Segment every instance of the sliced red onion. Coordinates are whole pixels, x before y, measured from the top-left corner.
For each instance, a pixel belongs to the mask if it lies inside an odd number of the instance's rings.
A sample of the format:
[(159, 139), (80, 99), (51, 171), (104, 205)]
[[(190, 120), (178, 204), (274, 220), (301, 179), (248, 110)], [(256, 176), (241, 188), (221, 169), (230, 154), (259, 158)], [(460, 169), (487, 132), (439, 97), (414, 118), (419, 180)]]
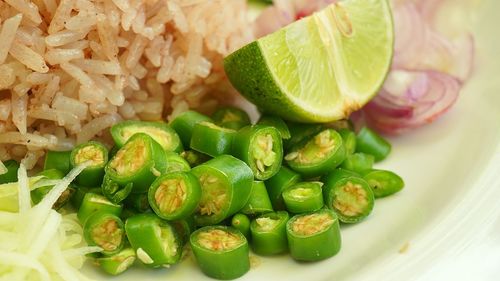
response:
[(368, 125), (384, 133), (391, 134), (398, 134), (410, 129), (418, 127), (431, 122), (448, 110), (455, 102), (461, 89), (462, 83), (456, 78), (443, 72), (431, 71), (393, 70), (390, 74), (383, 88), (380, 92), (363, 110), (366, 121)]

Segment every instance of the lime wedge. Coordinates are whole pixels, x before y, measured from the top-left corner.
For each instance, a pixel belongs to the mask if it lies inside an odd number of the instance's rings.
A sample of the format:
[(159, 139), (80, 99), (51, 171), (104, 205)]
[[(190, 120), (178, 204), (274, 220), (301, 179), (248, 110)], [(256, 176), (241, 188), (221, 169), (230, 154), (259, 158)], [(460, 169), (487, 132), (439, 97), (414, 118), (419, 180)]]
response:
[(346, 0), (332, 4), (319, 12), (295, 22), (236, 51), (225, 58), (224, 65), (227, 76), (233, 85), (239, 92), (265, 112), (270, 112), (289, 120), (303, 122), (327, 122), (346, 118), (354, 111), (359, 109), (374, 96), (383, 83), (390, 67), (393, 51), (394, 35), (391, 12), (387, 0)]

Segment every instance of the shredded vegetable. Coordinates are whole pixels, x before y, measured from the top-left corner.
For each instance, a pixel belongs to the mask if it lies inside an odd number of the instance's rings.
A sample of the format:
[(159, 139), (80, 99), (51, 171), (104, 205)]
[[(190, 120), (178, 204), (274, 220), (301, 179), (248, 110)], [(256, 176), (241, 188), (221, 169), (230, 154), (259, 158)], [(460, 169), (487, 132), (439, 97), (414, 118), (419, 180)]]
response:
[(25, 166), (21, 164), (18, 173), (19, 182), (0, 185), (0, 203), (9, 203), (0, 205), (0, 280), (40, 280), (44, 281), (57, 280), (91, 280), (79, 272), (87, 254), (101, 251), (100, 247), (90, 247), (84, 244), (83, 231), (79, 224), (75, 214), (63, 215), (52, 209), (53, 204), (76, 176), (85, 168), (85, 164), (75, 168), (64, 178), (55, 182), (55, 186), (39, 204), (31, 207), (30, 190), (35, 188), (39, 182), (44, 180), (40, 177), (28, 178)]

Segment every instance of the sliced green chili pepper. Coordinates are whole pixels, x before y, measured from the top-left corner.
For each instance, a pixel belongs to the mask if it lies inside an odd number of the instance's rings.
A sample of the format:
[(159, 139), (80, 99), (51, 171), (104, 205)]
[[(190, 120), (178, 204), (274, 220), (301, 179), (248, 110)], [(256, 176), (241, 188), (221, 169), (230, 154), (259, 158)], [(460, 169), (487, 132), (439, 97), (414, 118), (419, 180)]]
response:
[(253, 220), (250, 226), (252, 241), (252, 248), (255, 253), (261, 255), (276, 255), (287, 251), (288, 247), (286, 229), (286, 225), (290, 215), (284, 211), (279, 211), (277, 212), (267, 213), (260, 216)]
[(326, 209), (322, 209), (316, 212), (296, 215), (289, 220), (286, 227), (288, 243), (290, 254), (295, 260), (304, 261), (316, 261), (325, 259), (333, 256), (339, 252), (341, 247), (341, 239), (339, 223), (337, 216), (333, 211)]
[(90, 165), (87, 167), (77, 176), (76, 181), (79, 185), (86, 186), (98, 186), (102, 184), (104, 173), (104, 168), (108, 161), (108, 151), (106, 147), (102, 144), (98, 142), (94, 141), (89, 141), (89, 142), (81, 144), (75, 147), (72, 151), (70, 155), (70, 166), (75, 167), (89, 161)]
[(292, 213), (299, 213), (312, 212), (321, 209), (324, 205), (321, 185), (322, 187), (323, 183), (319, 182), (302, 182), (293, 185), (284, 190), (282, 195), (284, 200), (285, 205), (287, 210)]
[(178, 235), (182, 242), (182, 245), (185, 245), (189, 240), (191, 233), (195, 231), (196, 227), (194, 220), (195, 219), (191, 216), (184, 219), (170, 222), (171, 224), (175, 229)]
[(191, 168), (189, 164), (183, 157), (178, 154), (174, 152), (167, 152), (166, 154), (168, 166), (167, 167), (166, 173), (182, 171), (189, 171)]
[[(32, 190), (30, 194), (33, 204), (37, 204), (42, 201), (42, 200), (50, 191), (55, 185), (48, 185), (46, 186), (42, 186)], [(70, 199), (75, 192), (75, 188), (71, 184), (59, 197), (53, 206), (53, 209), (58, 210), (66, 204)], [(56, 180), (61, 179), (65, 176), (61, 171), (54, 169), (49, 169), (41, 172), (36, 175), (43, 176), (47, 179), (52, 180)]]
[(268, 115), (262, 115), (257, 124), (270, 126), (275, 128), (280, 132), (282, 139), (287, 140), (291, 138), (290, 130), (289, 129), (286, 123), (280, 117)]
[(189, 172), (172, 172), (158, 177), (152, 184), (148, 192), (148, 200), (151, 207), (156, 214), (161, 218), (168, 220), (177, 220), (185, 218), (193, 214), (193, 213), (197, 207), (201, 197), (201, 188), (199, 183), (197, 177)]
[(165, 152), (159, 144), (146, 134), (142, 133), (138, 133), (133, 135), (108, 163), (105, 168), (106, 174), (110, 179), (119, 184), (124, 186), (129, 183), (133, 183), (133, 193), (141, 193), (146, 192), (155, 178), (166, 171), (167, 163)]
[(324, 177), (323, 196), (324, 196), (327, 207), (335, 211), (338, 215), (340, 221), (346, 223), (355, 223), (360, 221), (370, 214), (374, 205), (374, 195), (368, 183), (362, 178), (353, 172), (342, 169), (338, 169)]
[(119, 252), (113, 255), (100, 257), (95, 260), (102, 270), (111, 275), (118, 275), (122, 273), (132, 266), (136, 259), (135, 251), (131, 248), (124, 248)]
[(124, 225), (121, 219), (117, 216), (111, 213), (105, 212), (97, 212), (89, 216), (84, 225), (83, 230), (85, 239), (88, 245), (93, 246), (98, 246), (102, 248), (102, 254), (107, 255), (112, 255), (117, 253), (124, 247), (125, 237)]
[(354, 130), (354, 126), (353, 122), (349, 119), (344, 119), (336, 121), (335, 121), (329, 124), (329, 128), (330, 127), (338, 131), (346, 129), (347, 130)]
[(180, 138), (183, 144), (186, 148), (190, 146), (192, 131), (194, 127), (197, 123), (204, 122), (213, 122), (213, 120), (209, 117), (200, 113), (193, 111), (187, 111), (182, 113), (172, 120), (170, 124), (172, 128), (176, 131)]
[(186, 160), (191, 167), (194, 167), (204, 163), (205, 162), (211, 159), (211, 157), (207, 155), (194, 150), (186, 150), (179, 155)]
[(70, 162), (70, 156), (72, 151), (71, 150), (69, 151), (47, 151), (45, 157), (44, 165), (43, 169), (45, 170), (50, 169), (55, 169), (59, 170), (65, 174), (69, 173), (71, 169)]
[(10, 183), (13, 182), (17, 182), (18, 180), (17, 173), (20, 165), (17, 161), (13, 160), (8, 160), (2, 163), (4, 164), (4, 165), (7, 170), (7, 172), (3, 174), (0, 175), (0, 184)]
[(209, 122), (200, 122), (193, 127), (191, 140), (190, 147), (197, 151), (208, 155), (214, 157), (225, 154), (230, 154), (231, 150), (231, 146), (233, 141), (234, 136), (236, 135), (236, 131), (234, 130), (221, 127)]
[(281, 166), (283, 155), (282, 140), (279, 131), (273, 127), (262, 125), (254, 125), (245, 127), (238, 131), (234, 138), (231, 151), (234, 156), (244, 161), (252, 170), (256, 179), (261, 180), (265, 180), (276, 174)]
[(232, 106), (224, 107), (218, 109), (212, 114), (212, 118), (216, 124), (222, 127), (237, 130), (250, 124), (251, 122), (249, 117), (247, 113), (243, 110)]
[(364, 153), (373, 155), (376, 162), (383, 160), (387, 157), (391, 150), (391, 144), (375, 132), (370, 129), (364, 126), (359, 132), (357, 136), (356, 143), (356, 151)]
[(109, 159), (113, 158), (121, 147), (120, 147), (116, 145), (114, 145), (109, 151), (108, 155), (108, 159)]
[(153, 267), (166, 266), (174, 264), (180, 260), (182, 252), (182, 242), (177, 235), (173, 226), (167, 222), (162, 220), (153, 214), (140, 214), (132, 217), (128, 218), (125, 224), (126, 233), (130, 243), (136, 252), (137, 258), (144, 264)]
[(133, 183), (128, 183), (124, 185), (121, 185), (111, 179), (106, 175), (105, 175), (103, 180), (102, 187), (102, 194), (108, 198), (111, 202), (118, 204), (124, 200), (131, 194), (133, 187)]
[(358, 173), (363, 173), (371, 169), (372, 169), (375, 160), (374, 156), (370, 154), (359, 153), (355, 153), (347, 156), (340, 166), (342, 168)]
[(231, 222), (231, 226), (238, 230), (249, 240), (250, 236), (250, 220), (247, 215), (246, 215), (242, 213), (237, 213), (232, 217)]
[(252, 188), (251, 192), (250, 197), (246, 205), (240, 210), (242, 214), (251, 215), (256, 215), (268, 212), (272, 212), (273, 208), (264, 182), (260, 181), (253, 181)]
[(148, 193), (141, 193), (139, 194), (132, 194), (127, 197), (124, 202), (125, 206), (131, 208), (136, 211), (140, 213), (144, 213), (150, 211), (151, 211), (148, 198)]
[(353, 154), (356, 150), (356, 135), (353, 131), (346, 129), (339, 129), (338, 132), (342, 138), (344, 146), (346, 150), (346, 154), (348, 155)]
[(108, 213), (112, 214), (116, 216), (120, 216), (122, 210), (122, 206), (115, 204), (111, 202), (104, 196), (92, 193), (86, 193), (83, 199), (77, 214), (77, 217), (83, 225), (89, 217), (95, 213), (99, 212)]
[(282, 195), (282, 192), (288, 187), (302, 180), (301, 176), (297, 173), (284, 166), (282, 166), (277, 174), (265, 181), (265, 186), (266, 184), (268, 194), (272, 204), (273, 210), (285, 210), (285, 207)]
[(400, 191), (404, 188), (404, 182), (402, 178), (398, 175), (393, 172), (385, 170), (371, 170), (364, 174), (363, 177), (369, 184), (374, 194), (375, 198), (380, 198), (385, 197), (391, 195)]
[(237, 230), (231, 227), (219, 226), (207, 226), (197, 230), (191, 234), (190, 241), (191, 248), (199, 266), (204, 274), (212, 278), (224, 280), (234, 279), (242, 276), (250, 269), (249, 252), (249, 248), (248, 243), (244, 235)]
[(291, 136), (289, 140), (286, 141), (284, 146), (286, 150), (290, 149), (295, 146), (301, 143), (325, 129), (325, 125), (321, 124), (306, 124), (289, 122), (288, 125), (289, 131)]
[(111, 127), (110, 131), (114, 141), (118, 147), (122, 147), (135, 133), (143, 133), (148, 135), (154, 139), (166, 151), (182, 152), (183, 148), (179, 135), (168, 124), (161, 122), (150, 122), (129, 120), (121, 122)]
[(194, 216), (196, 224), (201, 225), (206, 225), (217, 224), (235, 213), (243, 207), (247, 202), (249, 198), (253, 181), (253, 174), (250, 168), (242, 161), (232, 156), (226, 155), (222, 155), (192, 169), (192, 173), (198, 178), (202, 189), (202, 194), (197, 211)]
[(102, 195), (102, 188), (100, 187), (92, 187), (94, 188), (80, 186), (74, 185), (75, 191), (73, 195), (71, 196), (70, 201), (73, 207), (78, 210), (80, 208), (81, 204), (83, 201), (85, 194), (90, 193), (99, 194), (97, 195)]
[(288, 154), (284, 158), (287, 162), (290, 168), (306, 177), (314, 177), (322, 175), (332, 171), (345, 159), (346, 154), (341, 136), (334, 129), (325, 129), (304, 142), (292, 148)]

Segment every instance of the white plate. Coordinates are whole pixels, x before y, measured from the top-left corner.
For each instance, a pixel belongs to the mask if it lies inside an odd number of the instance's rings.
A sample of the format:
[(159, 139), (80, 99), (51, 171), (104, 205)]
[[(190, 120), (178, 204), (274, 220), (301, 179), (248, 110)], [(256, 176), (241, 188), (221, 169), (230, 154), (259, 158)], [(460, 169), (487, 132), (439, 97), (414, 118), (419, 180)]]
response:
[[(433, 124), (397, 138), (392, 138), (393, 152), (389, 158), (377, 167), (395, 170), (405, 179), (407, 186), (401, 193), (388, 198), (377, 200), (373, 214), (363, 223), (342, 228), (343, 243), (341, 252), (337, 256), (322, 262), (307, 264), (293, 262), (287, 255), (271, 258), (259, 258), (261, 264), (254, 268), (240, 280), (398, 280), (499, 280), (500, 268), (500, 63), (500, 15), (500, 0), (482, 1), (474, 21), (473, 28), (477, 42), (476, 73), (464, 89), (455, 107), (441, 119)], [(166, 269), (153, 270), (137, 267), (114, 280), (177, 280), (210, 280), (197, 269), (192, 259), (187, 259), (179, 265)], [(100, 274), (98, 269), (88, 266), (84, 271), (92, 277), (102, 281), (110, 277)]]

